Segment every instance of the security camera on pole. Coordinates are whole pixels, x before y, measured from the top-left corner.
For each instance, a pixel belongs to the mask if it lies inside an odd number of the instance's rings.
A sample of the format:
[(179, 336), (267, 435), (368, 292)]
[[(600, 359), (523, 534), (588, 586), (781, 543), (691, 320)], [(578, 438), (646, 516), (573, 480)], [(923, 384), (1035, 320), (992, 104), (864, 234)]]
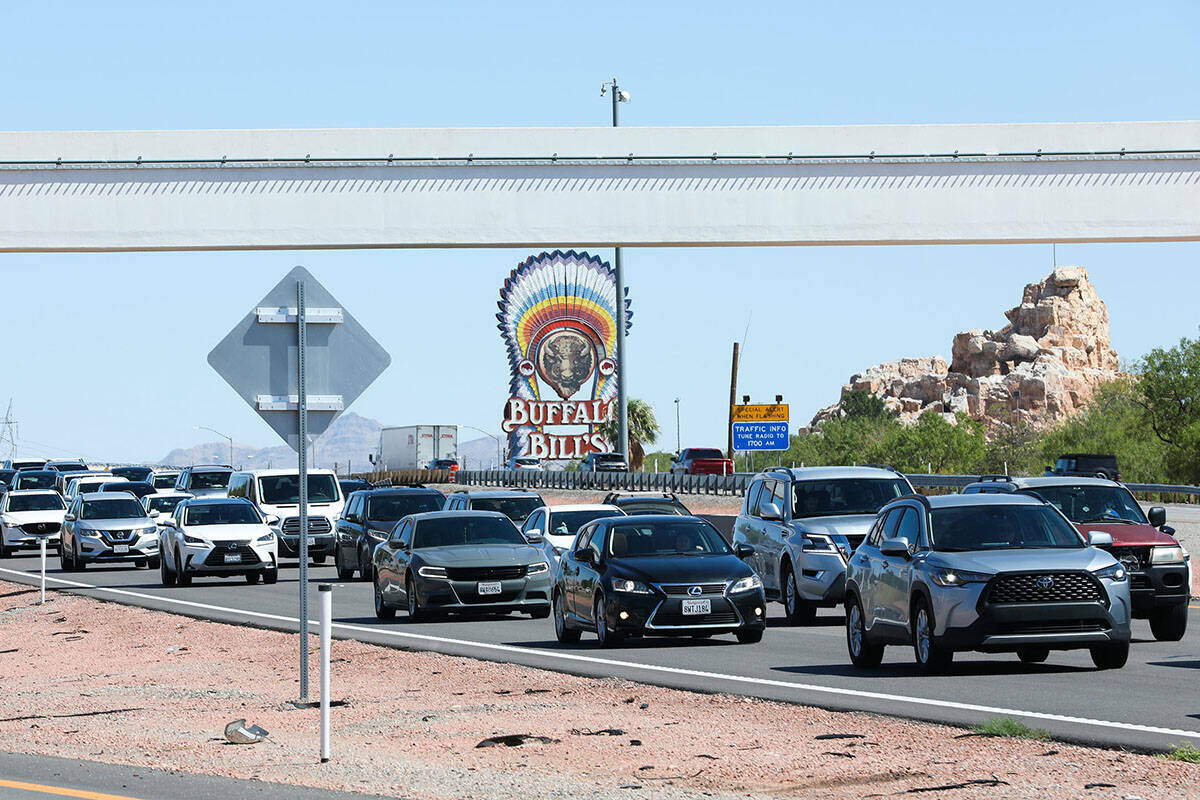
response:
[[(629, 464), (630, 460), (625, 358), (626, 352), (625, 344), (626, 334), (624, 321), (625, 315), (625, 284), (622, 263), (622, 247), (615, 247), (614, 268), (615, 273), (617, 306), (616, 345), (618, 438), (617, 449)], [(602, 84), (601, 93), (602, 98), (611, 88), (612, 104), (612, 124), (614, 128), (619, 126), (619, 104), (630, 100), (629, 92), (619, 89), (617, 78)]]

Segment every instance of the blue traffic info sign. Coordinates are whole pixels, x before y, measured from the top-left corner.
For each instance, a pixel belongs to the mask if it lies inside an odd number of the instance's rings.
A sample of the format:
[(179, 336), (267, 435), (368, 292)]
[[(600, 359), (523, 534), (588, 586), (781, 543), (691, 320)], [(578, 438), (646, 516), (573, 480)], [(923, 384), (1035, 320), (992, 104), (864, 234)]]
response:
[(733, 445), (735, 450), (742, 451), (785, 451), (789, 449), (789, 422), (733, 422)]

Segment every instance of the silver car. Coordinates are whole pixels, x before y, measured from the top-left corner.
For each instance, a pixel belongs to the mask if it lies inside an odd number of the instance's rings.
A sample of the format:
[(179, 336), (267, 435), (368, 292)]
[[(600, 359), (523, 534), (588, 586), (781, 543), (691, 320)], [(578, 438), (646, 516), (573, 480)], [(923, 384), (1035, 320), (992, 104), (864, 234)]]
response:
[(76, 495), (65, 515), (59, 545), (59, 554), (63, 569), (67, 571), (80, 571), (90, 563), (133, 562), (139, 567), (158, 568), (159, 551), (156, 519), (158, 512), (148, 512), (132, 495), (122, 492), (95, 492)]
[(753, 546), (754, 552), (747, 560), (763, 580), (767, 598), (783, 601), (790, 624), (812, 624), (819, 607), (834, 607), (843, 601), (847, 559), (865, 538), (879, 509), (889, 502), (914, 491), (904, 476), (889, 468), (867, 467), (816, 467), (793, 469), (777, 467), (756, 475), (749, 486), (742, 510), (734, 524), (733, 543)]
[(918, 666), (931, 673), (947, 669), (956, 651), (1015, 652), (1025, 663), (1041, 663), (1052, 650), (1089, 648), (1094, 664), (1101, 669), (1120, 668), (1127, 661), (1130, 639), (1130, 581), (1123, 566), (1098, 546), (1112, 543), (1109, 533), (1092, 533), (1088, 542), (1055, 507), (1033, 495), (972, 494), (935, 497), (908, 496), (882, 508), (867, 538), (851, 557), (846, 580), (847, 641), (851, 662), (864, 669), (879, 665), (886, 645), (912, 645)]

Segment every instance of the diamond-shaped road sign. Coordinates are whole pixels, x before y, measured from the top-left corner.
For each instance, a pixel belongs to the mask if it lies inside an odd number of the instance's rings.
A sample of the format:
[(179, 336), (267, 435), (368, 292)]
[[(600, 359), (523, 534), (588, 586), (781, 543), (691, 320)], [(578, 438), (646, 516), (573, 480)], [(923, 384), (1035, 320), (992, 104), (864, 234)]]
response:
[(307, 270), (298, 266), (280, 281), (207, 356), (210, 366), (294, 449), (299, 453), (297, 283), (305, 282), (306, 373), (308, 409), (307, 433), (315, 439), (390, 365), (390, 356)]

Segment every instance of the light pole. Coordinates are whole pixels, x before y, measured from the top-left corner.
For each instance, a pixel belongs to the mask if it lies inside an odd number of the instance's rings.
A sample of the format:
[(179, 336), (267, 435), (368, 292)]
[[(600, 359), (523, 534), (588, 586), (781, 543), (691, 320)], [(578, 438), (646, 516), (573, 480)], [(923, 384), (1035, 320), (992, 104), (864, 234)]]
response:
[(234, 450), (233, 437), (206, 426), (194, 426), (194, 430), (206, 430), (218, 435), (228, 440), (230, 452), (229, 463), (230, 468), (234, 466)]
[(502, 459), (501, 454), (501, 442), (500, 438), (480, 428), (469, 425), (459, 425), (461, 427), (476, 431), (495, 440), (497, 448), (497, 469), (501, 469), (501, 463)]
[[(618, 394), (618, 449), (628, 462), (629, 456), (628, 414), (625, 360), (626, 317), (625, 304), (625, 285), (622, 264), (621, 248), (616, 246), (614, 260), (616, 291), (616, 351)], [(630, 100), (629, 93), (620, 89), (616, 77), (602, 84), (601, 94), (602, 98), (611, 88), (612, 106), (612, 124), (614, 128), (619, 126), (619, 104)]]
[(674, 402), (676, 406), (677, 438), (677, 445), (676, 452), (678, 455), (681, 451), (680, 426), (680, 398), (676, 396)]

